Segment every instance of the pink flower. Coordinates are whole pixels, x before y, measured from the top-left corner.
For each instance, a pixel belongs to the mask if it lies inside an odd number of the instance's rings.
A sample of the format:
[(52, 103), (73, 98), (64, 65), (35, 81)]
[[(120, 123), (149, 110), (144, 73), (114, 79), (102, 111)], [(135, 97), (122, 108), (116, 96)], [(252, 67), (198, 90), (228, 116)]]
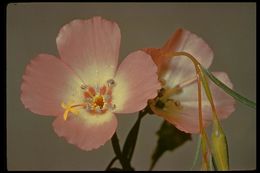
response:
[[(207, 68), (211, 65), (213, 58), (213, 53), (210, 47), (200, 38), (194, 34), (184, 29), (178, 29), (162, 48), (146, 48), (145, 51), (151, 55), (158, 68), (159, 79), (164, 85), (156, 99), (150, 102), (150, 105), (154, 113), (162, 117), (174, 125), (181, 130), (190, 133), (198, 133), (199, 131), (197, 87), (196, 73), (192, 62), (188, 58), (183, 56), (181, 57), (170, 58), (167, 54), (175, 52), (186, 52), (192, 55), (201, 63), (203, 67)], [(228, 95), (220, 88), (216, 86), (213, 82), (209, 81), (209, 85), (211, 90), (218, 115), (220, 119), (226, 118), (235, 110), (234, 105), (234, 99)], [(203, 120), (205, 127), (210, 123), (212, 118), (211, 113), (211, 108), (203, 89), (202, 102)], [(226, 73), (222, 72), (213, 72), (214, 75), (228, 86), (232, 88), (232, 84)]]
[(57, 37), (56, 41), (60, 57), (58, 58), (54, 56), (46, 54), (41, 54), (34, 58), (26, 68), (21, 88), (21, 99), (26, 108), (35, 113), (50, 116), (56, 116), (53, 126), (58, 136), (65, 137), (68, 142), (75, 145), (84, 150), (90, 150), (98, 148), (111, 138), (117, 127), (117, 120), (114, 113), (129, 113), (136, 112), (144, 108), (147, 104), (147, 100), (155, 97), (160, 86), (156, 72), (157, 68), (149, 55), (142, 51), (137, 51), (128, 55), (117, 68), (121, 35), (118, 25), (114, 22), (109, 21), (100, 17), (93, 17), (92, 19), (86, 20), (74, 20), (62, 27)]

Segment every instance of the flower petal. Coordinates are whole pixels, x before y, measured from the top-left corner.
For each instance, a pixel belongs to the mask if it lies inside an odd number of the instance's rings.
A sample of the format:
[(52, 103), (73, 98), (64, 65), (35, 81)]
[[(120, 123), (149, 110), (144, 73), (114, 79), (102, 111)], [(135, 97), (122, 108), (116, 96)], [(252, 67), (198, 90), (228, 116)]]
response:
[(27, 65), (25, 72), (23, 76), (23, 81), (21, 87), (21, 100), (25, 107), (29, 109), (33, 112), (38, 114), (47, 115), (60, 115), (64, 111), (61, 106), (61, 102), (69, 100), (75, 90), (82, 82), (81, 81), (70, 68), (65, 65), (61, 60), (51, 55), (45, 54), (39, 54), (36, 58), (32, 59), (29, 65)]
[(65, 61), (68, 65), (72, 67), (79, 76), (88, 84), (93, 86), (97, 84), (102, 85), (109, 79), (113, 77), (117, 66), (121, 35), (120, 30), (117, 24), (113, 22), (107, 20), (100, 17), (94, 17), (88, 20), (75, 20), (64, 26), (61, 29), (56, 40), (61, 59)]
[[(162, 117), (170, 123), (174, 125), (178, 129), (187, 133), (199, 133), (199, 121), (198, 116), (190, 116), (188, 113), (188, 115), (182, 112), (172, 112), (172, 114), (171, 114), (161, 111), (157, 108), (152, 108), (153, 112), (157, 115), (161, 116)], [(203, 119), (203, 126), (206, 127), (211, 122), (208, 120)]]
[[(174, 99), (180, 101), (182, 107), (183, 107), (182, 111), (178, 113), (174, 113), (174, 115), (168, 117), (164, 116), (167, 120), (174, 124), (181, 130), (191, 133), (195, 133), (199, 132), (198, 119), (198, 110), (197, 87), (197, 83), (195, 82), (183, 88), (183, 90), (180, 94), (171, 96)], [(225, 93), (224, 91), (209, 80), (209, 84), (218, 116), (220, 119), (224, 119), (231, 115), (231, 114), (235, 109), (234, 107), (235, 101), (232, 97)], [(209, 103), (206, 95), (203, 88), (202, 95), (202, 105), (203, 117), (204, 123), (209, 124), (212, 118), (212, 114), (211, 107)], [(232, 89), (232, 84), (226, 73), (222, 72), (213, 72), (213, 75)]]
[(90, 150), (95, 149), (106, 143), (113, 135), (117, 127), (117, 120), (115, 116), (111, 112), (107, 112), (101, 115), (92, 115), (83, 110), (80, 114), (75, 116), (73, 115), (68, 117), (68, 118), (65, 122), (62, 116), (57, 117), (55, 121), (53, 123), (54, 130), (60, 138), (61, 137), (65, 137), (66, 140), (70, 143), (75, 145), (80, 148), (80, 149), (89, 151)]
[(141, 49), (151, 56), (154, 62), (157, 66), (158, 76), (159, 76), (163, 75), (166, 70), (167, 70), (168, 66), (168, 64), (169, 58), (164, 56), (164, 53), (162, 53), (161, 49), (153, 48), (143, 48), (145, 49)]
[[(203, 39), (192, 33), (187, 30), (183, 29), (178, 29), (173, 35), (166, 43), (161, 50), (163, 52), (179, 52), (181, 51), (186, 52), (192, 55), (201, 63), (203, 67), (207, 68), (211, 65), (213, 58), (213, 53), (211, 49)], [(187, 57), (181, 56), (180, 57), (176, 57), (170, 60), (168, 73), (165, 74), (164, 78), (167, 82), (168, 85), (173, 87), (174, 86), (192, 78), (195, 76), (195, 69), (193, 64)]]
[(157, 90), (161, 88), (156, 71), (157, 73), (157, 68), (149, 55), (142, 51), (137, 51), (128, 55), (120, 65), (116, 74), (115, 79), (116, 85), (113, 90), (112, 101), (116, 106), (115, 113), (129, 113), (138, 111), (144, 108), (147, 104), (148, 99), (154, 98), (157, 94)]

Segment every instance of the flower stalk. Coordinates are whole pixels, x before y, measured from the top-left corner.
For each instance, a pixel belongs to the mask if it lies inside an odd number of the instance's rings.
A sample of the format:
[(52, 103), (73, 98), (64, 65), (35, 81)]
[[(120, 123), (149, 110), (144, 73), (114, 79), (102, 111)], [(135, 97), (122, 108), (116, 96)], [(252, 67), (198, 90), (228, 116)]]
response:
[[(132, 169), (130, 165), (130, 162), (127, 161), (124, 157), (121, 151), (118, 138), (117, 135), (117, 133), (115, 132), (112, 138), (112, 143), (113, 149), (115, 153), (117, 158), (119, 159), (120, 163), (122, 166), (123, 170), (132, 171), (133, 171), (133, 167)], [(114, 160), (113, 158), (112, 160)]]
[(110, 168), (117, 159), (119, 159), (119, 161), (122, 166), (123, 170), (129, 171), (133, 171), (134, 170), (131, 166), (131, 161), (134, 151), (135, 148), (138, 135), (139, 129), (141, 122), (142, 118), (149, 112), (149, 107), (146, 107), (146, 108), (140, 111), (138, 115), (138, 118), (134, 125), (128, 134), (128, 135), (125, 142), (123, 147), (123, 151), (121, 151), (118, 138), (116, 133), (113, 135), (112, 140), (112, 144), (116, 157), (113, 158), (107, 167), (106, 170), (109, 170)]
[[(199, 62), (190, 54), (186, 52), (175, 52), (173, 53), (166, 54), (171, 56), (172, 58), (178, 56), (185, 56), (189, 58), (193, 63), (196, 70), (197, 79), (198, 87), (198, 99), (199, 117), (199, 121), (200, 131), (202, 139), (202, 147), (203, 163), (202, 167), (209, 171), (208, 153), (207, 144), (211, 152), (214, 162), (218, 170), (228, 170), (229, 168), (228, 153), (228, 149), (226, 137), (222, 128), (219, 121), (214, 103), (207, 79), (205, 76), (201, 66)], [(211, 138), (212, 146), (208, 141), (207, 136), (203, 125), (202, 118), (201, 97), (201, 83), (199, 82), (202, 82), (204, 89), (205, 92), (210, 103), (212, 111), (213, 125)]]

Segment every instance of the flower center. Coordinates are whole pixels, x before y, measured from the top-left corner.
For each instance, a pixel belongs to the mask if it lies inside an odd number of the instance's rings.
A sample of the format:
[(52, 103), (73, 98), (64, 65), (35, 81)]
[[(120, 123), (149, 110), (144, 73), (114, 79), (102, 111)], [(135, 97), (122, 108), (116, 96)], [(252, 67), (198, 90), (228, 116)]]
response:
[(97, 86), (95, 90), (93, 87), (86, 87), (85, 91), (84, 92), (85, 107), (87, 111), (93, 114), (98, 114), (106, 112), (108, 110), (113, 108), (114, 106), (112, 103), (112, 87), (108, 85), (105, 85), (100, 88), (98, 87)]
[(94, 105), (97, 106), (99, 106), (102, 110), (104, 103), (104, 101), (103, 96), (99, 95), (97, 96), (95, 96), (94, 101)]
[(177, 100), (173, 99), (172, 96), (181, 92), (183, 90), (178, 86), (177, 86), (173, 88), (163, 88), (158, 92), (158, 96), (155, 99), (153, 103), (156, 108), (163, 110), (172, 112), (173, 111), (181, 110), (182, 108), (182, 107), (181, 103)]
[(109, 110), (113, 110), (117, 107), (112, 103), (112, 92), (114, 85), (115, 87), (115, 82), (113, 79), (109, 79), (106, 84), (101, 87), (97, 86), (95, 88), (84, 84), (80, 86), (83, 91), (83, 103), (76, 104), (72, 104), (72, 103), (66, 105), (63, 103), (61, 104), (65, 111), (63, 116), (66, 121), (69, 112), (70, 112), (76, 115), (79, 113), (78, 108), (82, 108), (93, 115), (102, 114)]

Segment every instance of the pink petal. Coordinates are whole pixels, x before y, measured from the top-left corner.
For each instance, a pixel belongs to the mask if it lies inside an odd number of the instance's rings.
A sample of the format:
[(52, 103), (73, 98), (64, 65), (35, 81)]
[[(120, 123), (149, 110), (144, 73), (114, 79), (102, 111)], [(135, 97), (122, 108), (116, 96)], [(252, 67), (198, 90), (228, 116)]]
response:
[(145, 49), (141, 49), (151, 56), (154, 62), (157, 66), (157, 68), (158, 72), (157, 72), (159, 76), (163, 75), (163, 74), (167, 68), (168, 66), (168, 64), (169, 58), (164, 56), (164, 55), (161, 50), (162, 49), (152, 48), (143, 48)]
[[(169, 117), (165, 117), (167, 120), (174, 124), (181, 130), (191, 133), (199, 133), (198, 118), (198, 111), (197, 88), (197, 83), (195, 82), (183, 88), (182, 94), (172, 96), (173, 99), (180, 101), (183, 108), (181, 112), (175, 114)], [(224, 91), (209, 80), (209, 84), (213, 97), (214, 102), (219, 118), (222, 119), (226, 118), (231, 115), (231, 113), (235, 110), (234, 106), (235, 102), (233, 98), (224, 92)], [(202, 102), (203, 116), (204, 123), (208, 124), (211, 120), (212, 116), (211, 107), (208, 101), (205, 93), (203, 88)], [(226, 73), (222, 72), (213, 72), (214, 76), (216, 77), (232, 89), (232, 84)]]
[(157, 68), (149, 55), (142, 51), (137, 51), (128, 55), (120, 65), (116, 74), (115, 78), (116, 85), (113, 90), (112, 101), (116, 106), (115, 113), (127, 113), (136, 112), (144, 108), (147, 104), (148, 99), (154, 98), (157, 94), (157, 90), (161, 87), (158, 81), (158, 77), (156, 73), (157, 72)]
[[(203, 66), (203, 67), (207, 68), (211, 65), (213, 58), (213, 53), (211, 49), (203, 39), (192, 33), (187, 30), (182, 29), (178, 29), (174, 34), (166, 43), (161, 50), (161, 51), (166, 52), (179, 52), (181, 51), (186, 52), (194, 56)], [(195, 69), (192, 62), (186, 57), (182, 56), (178, 57), (172, 58), (169, 66), (170, 70), (168, 72), (164, 77), (165, 81), (166, 80), (168, 85), (171, 86), (179, 84), (195, 76)]]
[(100, 17), (94, 17), (88, 20), (75, 20), (64, 26), (61, 29), (56, 40), (59, 52), (62, 59), (63, 60), (76, 71), (77, 74), (88, 84), (92, 86), (96, 84), (102, 85), (109, 79), (113, 77), (117, 66), (121, 35), (120, 30), (117, 24), (113, 22), (107, 20)]
[(70, 143), (75, 145), (81, 149), (84, 150), (90, 150), (95, 149), (106, 143), (113, 135), (117, 127), (117, 119), (112, 113), (108, 112), (104, 114), (100, 115), (92, 115), (84, 111), (85, 112), (80, 114), (82, 115), (70, 116), (65, 122), (62, 116), (58, 116), (54, 122), (53, 123), (54, 130), (60, 138), (61, 137), (65, 137), (66, 140)]
[[(182, 131), (186, 132), (187, 133), (199, 133), (199, 121), (198, 117), (188, 115), (184, 113), (180, 112), (176, 112), (171, 115), (165, 114), (160, 113), (155, 110), (153, 110), (155, 114), (156, 114), (162, 117), (166, 120), (172, 124), (177, 128)], [(210, 121), (205, 119), (203, 121), (203, 126), (205, 127), (209, 125)]]
[(59, 59), (51, 55), (45, 54), (39, 54), (36, 58), (32, 59), (29, 65), (27, 65), (25, 72), (23, 76), (23, 81), (21, 87), (21, 100), (25, 107), (31, 111), (38, 114), (47, 115), (59, 115), (64, 111), (61, 106), (61, 102), (66, 100), (72, 92), (77, 84), (81, 83), (80, 79)]

